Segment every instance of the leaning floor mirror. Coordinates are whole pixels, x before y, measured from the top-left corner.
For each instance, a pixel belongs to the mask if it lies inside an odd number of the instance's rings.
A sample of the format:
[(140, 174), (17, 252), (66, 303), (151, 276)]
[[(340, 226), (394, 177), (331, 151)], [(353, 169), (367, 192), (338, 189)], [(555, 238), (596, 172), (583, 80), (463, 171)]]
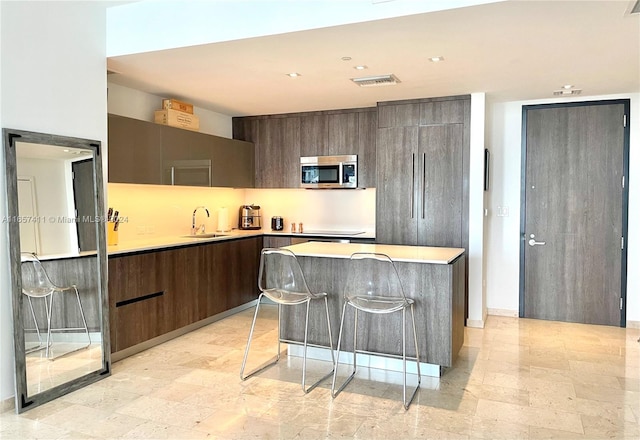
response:
[(15, 351), (16, 411), (20, 413), (106, 377), (110, 372), (110, 354), (105, 235), (101, 143), (96, 141), (3, 128), (4, 155), (6, 174), (7, 216), (5, 220), (10, 248), (10, 269)]

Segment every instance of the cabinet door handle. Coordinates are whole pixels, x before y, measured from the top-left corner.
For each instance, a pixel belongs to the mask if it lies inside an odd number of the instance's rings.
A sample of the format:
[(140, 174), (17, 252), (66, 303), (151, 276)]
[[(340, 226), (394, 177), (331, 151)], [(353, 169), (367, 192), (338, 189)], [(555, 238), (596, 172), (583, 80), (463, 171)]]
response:
[(422, 187), (422, 208), (421, 206), (422, 214), (422, 219), (426, 218), (425, 217), (425, 213), (426, 189), (426, 153), (423, 153), (423, 160)]
[(171, 168), (171, 185), (175, 185), (175, 168), (173, 165)]
[(414, 202), (415, 202), (414, 198), (415, 188), (415, 153), (412, 153), (412, 180), (411, 201), (411, 219), (415, 218), (414, 217)]

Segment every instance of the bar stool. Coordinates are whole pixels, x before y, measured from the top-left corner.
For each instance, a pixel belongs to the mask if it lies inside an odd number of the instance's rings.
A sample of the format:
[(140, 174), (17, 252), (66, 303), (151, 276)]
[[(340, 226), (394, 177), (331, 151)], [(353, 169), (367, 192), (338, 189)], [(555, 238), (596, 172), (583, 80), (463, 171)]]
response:
[[(73, 285), (61, 287), (56, 285), (52, 282), (37, 256), (32, 253), (22, 252), (21, 257), (22, 293), (27, 296), (31, 314), (35, 324), (35, 329), (38, 335), (39, 345), (26, 351), (26, 353), (46, 349), (45, 355), (48, 359), (51, 343), (51, 332), (83, 330), (87, 337), (87, 345), (71, 351), (75, 351), (91, 346), (91, 340), (85, 316), (76, 285)], [(54, 293), (60, 295), (65, 293), (75, 293), (78, 306), (83, 325), (83, 327), (68, 327), (52, 328), (51, 324)], [(44, 298), (47, 322), (47, 339), (46, 346), (43, 346), (38, 323), (32, 302), (32, 298)]]
[[(314, 389), (318, 384), (332, 375), (333, 369), (307, 389), (305, 385), (306, 374), (307, 345), (309, 317), (309, 308), (311, 301), (324, 299), (332, 360), (332, 366), (336, 364), (333, 351), (331, 330), (326, 293), (312, 293), (307, 286), (302, 270), (296, 257), (292, 252), (284, 249), (264, 248), (261, 253), (258, 283), (260, 292), (253, 319), (241, 369), (240, 376), (243, 381), (277, 363), (280, 358), (280, 319), (282, 306), (293, 306), (306, 303), (305, 332), (303, 345), (304, 349), (302, 373), (302, 390), (307, 393)], [(276, 360), (244, 376), (244, 372), (256, 322), (263, 295), (278, 304), (278, 348)]]
[[(341, 321), (331, 389), (332, 397), (335, 398), (348, 384), (354, 377), (356, 372), (357, 335), (358, 315), (359, 311), (372, 314), (387, 314), (402, 311), (402, 350), (403, 372), (403, 404), (406, 411), (420, 388), (421, 378), (413, 299), (407, 298), (396, 268), (392, 260), (387, 255), (378, 253), (355, 253), (350, 256), (349, 274), (345, 285)], [(342, 337), (347, 306), (353, 307), (354, 311), (353, 371), (336, 392), (336, 382)], [(409, 400), (407, 401), (406, 310), (410, 308), (414, 338), (418, 378), (417, 385)]]

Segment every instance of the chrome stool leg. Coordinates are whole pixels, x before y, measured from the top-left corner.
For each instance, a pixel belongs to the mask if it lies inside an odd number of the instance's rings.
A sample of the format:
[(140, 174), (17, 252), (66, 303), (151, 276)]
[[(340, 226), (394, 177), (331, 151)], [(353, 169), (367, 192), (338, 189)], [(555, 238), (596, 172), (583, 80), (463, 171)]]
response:
[(32, 318), (34, 322), (35, 326), (36, 333), (39, 341), (38, 345), (31, 348), (25, 351), (25, 354), (30, 353), (41, 350), (45, 348), (42, 344), (42, 339), (35, 313), (32, 303), (31, 297), (27, 295), (27, 298)]
[(343, 308), (339, 333), (337, 348), (337, 353), (335, 359), (332, 384), (331, 391), (332, 397), (335, 398), (348, 384), (354, 377), (356, 373), (356, 348), (355, 343), (356, 339), (357, 317), (357, 309), (354, 308), (355, 314), (356, 316), (354, 320), (356, 322), (356, 326), (354, 329), (354, 337), (353, 370), (351, 374), (338, 389), (336, 392), (335, 387), (338, 369), (340, 354), (340, 350), (347, 306), (348, 305), (345, 301)]
[(417, 335), (415, 321), (414, 307), (412, 303), (410, 307), (412, 319), (412, 324), (416, 354), (417, 376), (418, 374), (417, 385), (408, 401), (406, 399), (406, 338), (405, 313), (406, 309), (402, 309), (403, 315), (403, 367), (404, 371), (403, 386), (403, 404), (406, 411), (414, 399), (420, 387), (421, 382), (420, 361), (417, 340)]
[(88, 343), (85, 347), (80, 347), (82, 348), (86, 348), (90, 346), (91, 344), (91, 339), (86, 320), (82, 305), (80, 299), (79, 295), (78, 290), (74, 285), (73, 288), (75, 291), (76, 296), (80, 312), (86, 335), (87, 335)]
[(327, 319), (331, 356), (332, 354), (332, 370), (321, 378), (307, 389), (305, 389), (306, 366), (308, 323), (309, 303), (307, 303), (307, 314), (305, 326), (304, 358), (303, 359), (303, 376), (302, 385), (304, 393), (308, 393), (318, 386), (321, 382), (328, 378), (332, 376), (335, 370), (335, 359), (333, 351), (332, 338), (329, 316), (327, 299), (325, 296), (325, 306)]
[[(269, 363), (257, 369), (250, 373), (245, 376), (244, 373), (245, 368), (256, 322), (263, 294), (260, 294), (257, 302), (252, 324), (241, 368), (240, 375), (242, 381), (246, 380), (256, 374), (275, 364), (279, 361), (280, 357), (280, 319), (278, 321), (278, 352), (275, 361)], [(280, 318), (280, 307), (280, 305), (278, 305), (278, 314)]]

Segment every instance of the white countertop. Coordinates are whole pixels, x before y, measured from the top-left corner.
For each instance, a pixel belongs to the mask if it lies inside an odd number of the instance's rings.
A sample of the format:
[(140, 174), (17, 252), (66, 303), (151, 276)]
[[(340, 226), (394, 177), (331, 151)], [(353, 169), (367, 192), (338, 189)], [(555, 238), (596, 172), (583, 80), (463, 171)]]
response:
[(231, 230), (233, 231), (215, 233), (223, 235), (219, 237), (196, 238), (189, 236), (182, 236), (178, 235), (174, 236), (153, 237), (136, 240), (121, 242), (117, 245), (109, 246), (107, 250), (108, 255), (115, 255), (127, 253), (151, 250), (158, 250), (166, 248), (203, 243), (222, 241), (246, 237), (259, 236), (263, 235), (263, 230)]
[(464, 253), (464, 249), (458, 248), (415, 246), (372, 244), (344, 243), (321, 242), (308, 242), (289, 246), (283, 248), (290, 250), (297, 256), (316, 257), (339, 258), (350, 258), (351, 254), (358, 252), (375, 253), (380, 253), (388, 255), (393, 261), (400, 262), (410, 262), (436, 264), (448, 264)]
[(189, 236), (182, 236), (178, 235), (174, 236), (152, 237), (144, 238), (123, 242), (121, 241), (118, 245), (108, 246), (107, 251), (108, 255), (114, 255), (167, 248), (202, 243), (216, 242), (241, 238), (265, 235), (276, 236), (295, 236), (306, 237), (313, 236), (336, 237), (348, 239), (351, 238), (374, 238), (375, 234), (369, 230), (355, 236), (332, 234), (332, 231), (323, 231), (323, 234), (299, 233), (292, 233), (285, 231), (271, 231), (270, 229), (252, 230), (234, 230), (216, 233), (224, 236), (219, 237), (197, 238)]
[(264, 230), (263, 234), (270, 236), (281, 236), (304, 237), (323, 237), (334, 238), (357, 239), (375, 239), (375, 231), (373, 230), (362, 229), (358, 230), (353, 229), (349, 230), (337, 230), (333, 231), (328, 229), (318, 230), (320, 229), (309, 229), (300, 234), (299, 232), (293, 233), (286, 230), (280, 231)]

